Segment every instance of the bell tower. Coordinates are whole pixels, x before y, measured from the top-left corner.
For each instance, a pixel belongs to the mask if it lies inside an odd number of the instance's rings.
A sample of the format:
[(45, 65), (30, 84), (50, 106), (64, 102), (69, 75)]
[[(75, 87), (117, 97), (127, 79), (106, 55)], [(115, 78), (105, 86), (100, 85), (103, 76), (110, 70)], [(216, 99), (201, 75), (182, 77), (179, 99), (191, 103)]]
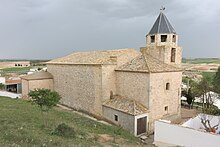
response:
[(176, 32), (163, 12), (164, 9), (162, 9), (153, 26), (150, 31), (146, 36), (146, 47), (142, 47), (141, 50), (142, 54), (144, 52), (151, 55), (155, 58), (156, 58), (165, 63), (168, 64), (176, 66), (181, 67), (182, 55), (182, 51), (181, 47), (178, 46), (178, 36), (176, 33)]

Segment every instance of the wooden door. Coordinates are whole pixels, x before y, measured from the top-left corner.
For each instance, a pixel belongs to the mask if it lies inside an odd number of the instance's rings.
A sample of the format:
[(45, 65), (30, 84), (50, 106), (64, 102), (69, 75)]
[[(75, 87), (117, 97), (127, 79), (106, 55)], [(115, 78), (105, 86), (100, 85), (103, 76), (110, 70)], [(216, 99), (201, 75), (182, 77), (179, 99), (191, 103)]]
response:
[(137, 135), (141, 134), (146, 132), (146, 125), (147, 117), (145, 117), (137, 119)]

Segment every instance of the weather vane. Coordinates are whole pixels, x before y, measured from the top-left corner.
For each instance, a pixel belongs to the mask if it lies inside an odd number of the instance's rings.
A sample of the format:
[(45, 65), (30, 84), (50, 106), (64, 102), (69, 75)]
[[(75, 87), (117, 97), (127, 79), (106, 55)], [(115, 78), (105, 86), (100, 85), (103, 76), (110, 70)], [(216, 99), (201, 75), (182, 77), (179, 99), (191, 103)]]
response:
[(160, 9), (160, 11), (164, 11), (165, 9), (165, 7), (163, 5)]

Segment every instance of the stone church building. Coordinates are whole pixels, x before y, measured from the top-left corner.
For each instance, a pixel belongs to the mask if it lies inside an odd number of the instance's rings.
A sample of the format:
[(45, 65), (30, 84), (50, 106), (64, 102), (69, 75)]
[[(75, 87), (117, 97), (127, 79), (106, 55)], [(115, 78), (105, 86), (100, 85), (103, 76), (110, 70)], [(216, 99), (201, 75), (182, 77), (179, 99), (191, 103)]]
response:
[(149, 133), (153, 131), (154, 121), (160, 119), (169, 119), (178, 117), (180, 114), (180, 99), (181, 91), (182, 71), (181, 67), (182, 51), (181, 47), (178, 46), (178, 37), (174, 29), (162, 11), (161, 11), (152, 28), (146, 36), (146, 47), (141, 47), (139, 51), (132, 49), (123, 49), (99, 51), (87, 52), (77, 52), (62, 58), (52, 60), (47, 63), (48, 71), (53, 77), (53, 89), (57, 91), (62, 96), (61, 103), (77, 110), (79, 110), (110, 121), (115, 124), (119, 125), (128, 130), (135, 135), (139, 135), (143, 133)]

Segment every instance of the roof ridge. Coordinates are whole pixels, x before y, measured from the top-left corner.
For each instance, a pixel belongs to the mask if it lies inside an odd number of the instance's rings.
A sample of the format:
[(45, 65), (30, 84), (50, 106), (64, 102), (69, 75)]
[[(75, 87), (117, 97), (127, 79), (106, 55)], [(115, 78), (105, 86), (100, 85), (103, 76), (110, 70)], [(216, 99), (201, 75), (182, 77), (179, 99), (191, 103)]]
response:
[(161, 63), (167, 66), (168, 66), (178, 69), (179, 68), (180, 69), (182, 68), (176, 67), (176, 66), (165, 63), (158, 59), (149, 54), (145, 53), (147, 55), (151, 57), (152, 59), (156, 60)]
[(163, 16), (166, 23), (168, 29), (171, 34), (171, 30), (169, 25), (168, 24), (168, 20), (167, 20), (165, 15)]
[(148, 69), (148, 70), (150, 74), (151, 70), (148, 64), (145, 54), (147, 54), (145, 51), (143, 54), (144, 60)]

